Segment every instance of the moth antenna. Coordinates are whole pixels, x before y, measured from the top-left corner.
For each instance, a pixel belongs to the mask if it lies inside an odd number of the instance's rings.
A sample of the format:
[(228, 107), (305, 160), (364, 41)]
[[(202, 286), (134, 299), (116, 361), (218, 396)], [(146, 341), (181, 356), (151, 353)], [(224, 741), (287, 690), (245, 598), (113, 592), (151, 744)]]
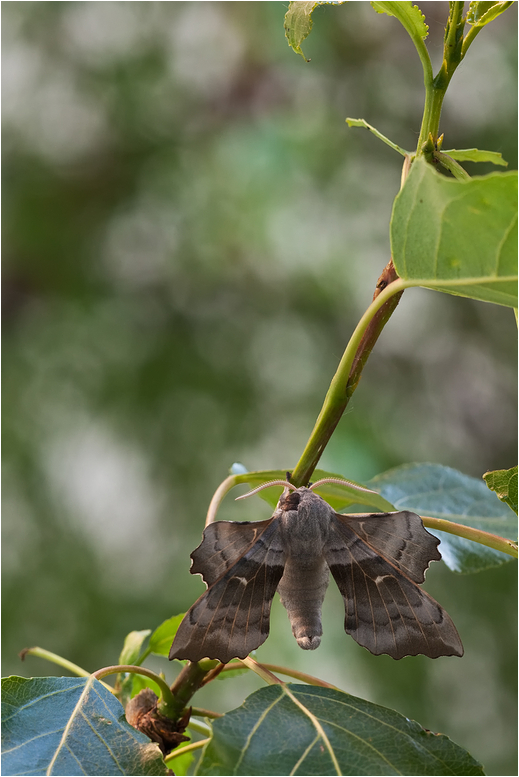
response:
[(335, 483), (345, 485), (349, 485), (355, 488), (355, 489), (370, 493), (377, 493), (370, 489), (366, 488), (358, 485), (350, 481), (344, 479), (334, 478), (324, 478), (312, 484), (309, 488), (313, 490), (317, 487), (326, 483)]
[(283, 486), (292, 490), (297, 490), (297, 487), (287, 481), (281, 480), (274, 480), (265, 483), (259, 486), (247, 493), (238, 497), (236, 497), (236, 501), (246, 498), (253, 495), (266, 488), (272, 486)]

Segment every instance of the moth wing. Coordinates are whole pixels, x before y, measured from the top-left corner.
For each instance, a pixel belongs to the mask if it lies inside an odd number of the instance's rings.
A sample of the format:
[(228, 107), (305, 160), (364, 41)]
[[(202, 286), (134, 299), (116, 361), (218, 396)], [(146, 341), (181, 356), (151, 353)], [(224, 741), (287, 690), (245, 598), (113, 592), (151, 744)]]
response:
[(424, 529), (421, 519), (415, 513), (403, 512), (350, 517), (336, 514), (331, 526), (325, 554), (328, 565), (343, 597), (345, 606), (345, 631), (359, 643), (376, 655), (385, 653), (396, 659), (409, 655), (424, 654), (431, 658), (447, 655), (463, 656), (463, 647), (455, 626), (446, 611), (418, 585), (424, 578), (429, 562), (441, 558), (437, 548), (438, 541)]
[(256, 541), (272, 519), (259, 522), (236, 522), (220, 521), (209, 524), (204, 530), (202, 543), (191, 553), (192, 563), (191, 574), (200, 574), (208, 587), (212, 585), (243, 556)]
[[(194, 604), (187, 613), (180, 625), (170, 651), (169, 658), (189, 659), (194, 662), (206, 658), (218, 659), (224, 663), (236, 657), (244, 658), (266, 640), (269, 632), (270, 609), (273, 597), (284, 570), (285, 556), (279, 536), (277, 518), (253, 524), (257, 529), (256, 533), (251, 533), (251, 524), (230, 523), (222, 530), (223, 521), (211, 525), (206, 530), (202, 544), (193, 554), (193, 571), (202, 572), (204, 579), (212, 581), (208, 589)], [(216, 549), (208, 550), (213, 540), (217, 540)], [(215, 578), (216, 570), (224, 572)], [(239, 548), (241, 555), (233, 556)]]
[(339, 523), (348, 527), (365, 544), (416, 583), (424, 583), (425, 573), (431, 561), (436, 561), (442, 559), (438, 547), (441, 541), (426, 530), (420, 517), (409, 510), (391, 513), (358, 515), (352, 516), (336, 514)]

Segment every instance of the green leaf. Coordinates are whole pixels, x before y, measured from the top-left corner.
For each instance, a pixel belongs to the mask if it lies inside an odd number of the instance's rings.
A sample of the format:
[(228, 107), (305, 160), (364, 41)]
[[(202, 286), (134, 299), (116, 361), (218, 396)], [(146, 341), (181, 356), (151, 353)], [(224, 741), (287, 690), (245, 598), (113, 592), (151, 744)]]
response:
[(396, 712), (333, 689), (290, 684), (268, 686), (248, 697), (243, 705), (213, 722), (213, 738), (206, 748), (197, 769), (199, 775), (461, 775), (483, 775), (482, 768), (467, 752), (443, 735), (434, 734)]
[(467, 161), (479, 163), (484, 162), (489, 162), (495, 165), (506, 167), (508, 164), (502, 157), (501, 153), (470, 148), (468, 149), (455, 150), (457, 149), (441, 150), (446, 154), (458, 161)]
[[(372, 479), (368, 484), (392, 502), (397, 510), (409, 509), (421, 515), (444, 519), (502, 536), (512, 540), (516, 540), (517, 530), (516, 520), (510, 509), (489, 490), (481, 479), (468, 476), (458, 471), (441, 465), (424, 463), (420, 464), (410, 464), (395, 468)], [(450, 569), (459, 573), (473, 573), (508, 562), (511, 557), (499, 551), (457, 536), (428, 528), (428, 531), (440, 538), (442, 558)]]
[(425, 22), (425, 18), (419, 8), (411, 2), (371, 2), (371, 5), (377, 13), (384, 13), (390, 16), (394, 16), (399, 20), (413, 40), (418, 39), (425, 39), (428, 34), (428, 27)]
[[(364, 491), (366, 487), (351, 481), (351, 485), (325, 484), (317, 489), (317, 493), (323, 497), (336, 511), (352, 504), (368, 505), (383, 512), (393, 509), (392, 505), (377, 493)], [(251, 490), (269, 481), (278, 479), (286, 480), (287, 470), (270, 470), (250, 472), (236, 477), (237, 483), (248, 483)], [(283, 489), (279, 487), (272, 487), (257, 494), (275, 508)], [(333, 478), (344, 479), (342, 475), (316, 469), (312, 477), (314, 482), (324, 478)]]
[(488, 488), (496, 493), (499, 499), (506, 504), (517, 514), (518, 512), (518, 467), (516, 466), (510, 469), (492, 471), (484, 474), (483, 478)]
[(391, 241), (393, 260), (399, 276), (411, 286), (420, 286), (488, 302), (517, 307), (517, 172), (496, 173), (463, 181), (454, 180), (440, 175), (420, 157), (414, 162), (404, 186), (395, 200), (391, 222)]
[(171, 645), (180, 624), (185, 614), (184, 613), (170, 617), (157, 627), (150, 638), (149, 646), (151, 651), (156, 654), (168, 656)]
[(325, 2), (306, 2), (298, 0), (290, 3), (284, 20), (285, 35), (289, 44), (296, 54), (300, 54), (306, 62), (310, 62), (305, 56), (301, 48), (301, 44), (308, 36), (313, 26), (312, 13), (317, 6), (329, 4), (336, 5), (341, 4), (347, 0), (337, 0)]
[(158, 746), (126, 722), (122, 705), (101, 683), (92, 678), (26, 678), (14, 676), (2, 680), (2, 775), (166, 775), (167, 771)]
[[(312, 13), (318, 5), (337, 5), (342, 4), (347, 0), (329, 0), (325, 2), (307, 2), (296, 0), (290, 3), (284, 22), (285, 34), (289, 44), (296, 54), (300, 54), (309, 63), (301, 48), (301, 44), (309, 35), (313, 25)], [(371, 4), (378, 13), (385, 13), (398, 19), (402, 24), (419, 49), (422, 42), (428, 33), (428, 28), (425, 22), (425, 18), (417, 6), (413, 6), (411, 2), (372, 2)]]
[(141, 654), (142, 646), (147, 638), (151, 633), (150, 629), (139, 631), (132, 631), (126, 636), (122, 651), (119, 657), (119, 664), (135, 664)]
[[(143, 644), (151, 632), (150, 629), (139, 631), (133, 631), (128, 634), (125, 639), (124, 645), (119, 657), (119, 664), (134, 665), (139, 659)], [(138, 676), (132, 673), (123, 673), (117, 675), (115, 686), (117, 692), (117, 696), (125, 708), (128, 700), (137, 693), (140, 688), (136, 689), (136, 679)]]
[[(159, 691), (157, 684), (151, 679), (144, 675), (135, 673), (128, 674), (128, 679), (133, 681), (131, 687), (130, 699), (138, 694), (142, 690), (149, 687), (156, 695)], [(126, 699), (122, 699), (120, 698), (124, 707), (126, 704)]]
[(467, 16), (467, 22), (474, 26), (483, 26), (494, 20), (498, 16), (513, 4), (512, 2), (470, 2), (469, 9)]

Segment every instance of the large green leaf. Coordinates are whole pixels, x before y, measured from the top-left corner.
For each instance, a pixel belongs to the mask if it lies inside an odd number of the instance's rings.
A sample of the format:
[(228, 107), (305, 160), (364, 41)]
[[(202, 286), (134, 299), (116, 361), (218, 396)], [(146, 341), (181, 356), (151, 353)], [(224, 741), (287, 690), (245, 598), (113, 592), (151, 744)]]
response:
[(126, 722), (122, 705), (100, 682), (91, 678), (26, 678), (14, 676), (2, 680), (2, 775), (166, 775), (167, 771), (158, 747)]
[(404, 186), (395, 200), (391, 222), (391, 242), (393, 259), (398, 275), (412, 286), (422, 286), (458, 295), (509, 306), (517, 307), (517, 172), (496, 173), (464, 181), (454, 180), (439, 174), (422, 159), (416, 159)]
[(333, 689), (290, 684), (270, 686), (250, 695), (241, 707), (228, 713), (213, 723), (213, 738), (206, 748), (197, 770), (200, 775), (483, 775), (482, 768), (467, 752), (443, 735), (434, 734), (396, 712)]
[[(424, 463), (405, 465), (391, 470), (372, 479), (369, 485), (384, 495), (398, 510), (409, 509), (421, 515), (448, 520), (515, 540), (517, 535), (516, 515), (487, 488), (483, 480), (474, 478), (442, 465)], [(461, 573), (472, 573), (510, 561), (510, 556), (492, 548), (445, 532), (427, 529), (441, 539), (440, 550), (444, 561), (452, 570)]]

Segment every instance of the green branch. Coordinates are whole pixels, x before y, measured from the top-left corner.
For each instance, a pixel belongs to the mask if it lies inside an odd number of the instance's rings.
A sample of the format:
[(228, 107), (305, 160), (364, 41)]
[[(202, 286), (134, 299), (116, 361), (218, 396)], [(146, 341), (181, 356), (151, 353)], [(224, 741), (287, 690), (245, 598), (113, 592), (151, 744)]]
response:
[[(301, 457), (292, 474), (291, 482), (296, 486), (305, 485), (309, 482), (312, 473), (326, 445), (338, 423), (360, 378), (360, 372), (380, 333), (387, 319), (396, 305), (391, 303), (391, 299), (400, 294), (408, 284), (397, 278), (377, 295), (360, 320), (345, 350), (331, 383), (316, 423)], [(389, 305), (391, 311), (386, 315), (382, 315), (369, 341), (364, 343), (362, 359), (356, 359), (364, 336), (375, 316), (385, 305)], [(350, 383), (350, 376), (355, 362), (358, 366), (357, 374)]]
[(425, 88), (426, 92), (424, 110), (421, 129), (417, 145), (417, 155), (422, 155), (424, 146), (427, 142), (430, 134), (435, 141), (438, 137), (441, 113), (443, 102), (448, 85), (455, 71), (462, 59), (463, 30), (465, 22), (463, 16), (463, 2), (449, 2), (450, 11), (445, 31), (444, 44), (444, 53), (441, 67), (437, 75), (433, 79), (432, 72), (425, 77)]

